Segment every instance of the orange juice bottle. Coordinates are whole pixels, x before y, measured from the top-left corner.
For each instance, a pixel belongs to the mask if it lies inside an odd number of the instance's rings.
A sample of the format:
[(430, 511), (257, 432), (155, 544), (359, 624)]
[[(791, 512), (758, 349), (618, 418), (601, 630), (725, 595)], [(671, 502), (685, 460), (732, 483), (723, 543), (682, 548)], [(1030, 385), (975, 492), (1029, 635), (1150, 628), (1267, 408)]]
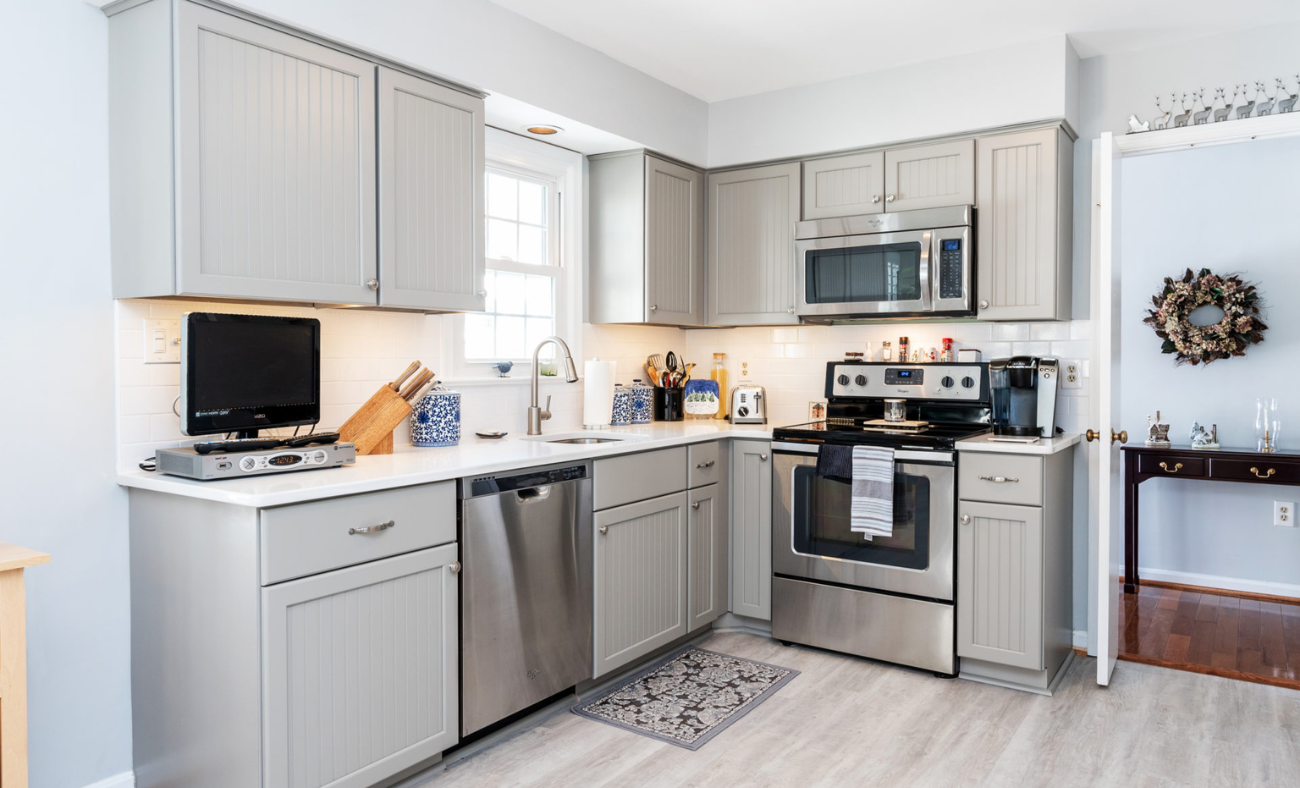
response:
[(713, 365), (710, 375), (710, 379), (718, 383), (720, 401), (718, 410), (714, 417), (716, 419), (726, 419), (728, 415), (729, 401), (727, 383), (727, 372), (724, 365), (725, 353), (713, 353)]

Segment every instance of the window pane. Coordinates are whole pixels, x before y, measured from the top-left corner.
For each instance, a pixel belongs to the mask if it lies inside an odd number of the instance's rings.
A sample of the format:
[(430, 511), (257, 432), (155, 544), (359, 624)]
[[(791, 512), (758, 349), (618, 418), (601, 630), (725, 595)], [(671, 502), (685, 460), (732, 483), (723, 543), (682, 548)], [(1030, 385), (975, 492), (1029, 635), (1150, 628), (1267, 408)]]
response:
[(521, 274), (517, 274), (504, 271), (498, 271), (496, 277), (497, 290), (496, 295), (496, 313), (521, 315), (525, 314), (526, 295), (525, 290), (525, 281), (527, 277)]
[(494, 327), (495, 319), (492, 315), (476, 314), (467, 314), (465, 320), (465, 355), (467, 359), (480, 360), (490, 360), (495, 358), (495, 336)]
[(484, 310), (489, 313), (495, 311), (495, 300), (494, 296), (495, 290), (495, 271), (491, 269), (487, 269), (484, 275), (484, 289), (486, 293)]
[(517, 258), (518, 262), (540, 265), (548, 263), (545, 252), (545, 232), (541, 228), (524, 225), (518, 225), (518, 231), (519, 257)]
[(526, 284), (527, 314), (531, 316), (553, 317), (553, 278), (541, 276), (528, 276)]
[[(536, 346), (538, 342), (554, 333), (554, 325), (553, 320), (546, 318), (531, 318), (527, 319), (526, 334), (526, 345), (530, 350)], [(541, 357), (549, 358), (553, 357), (553, 346), (549, 345), (542, 350)]]
[(545, 225), (545, 216), (546, 188), (540, 184), (520, 181), (518, 187), (519, 211), (519, 221), (537, 225)]
[(525, 346), (525, 318), (501, 316), (497, 318), (496, 350), (499, 357), (503, 358), (522, 358), (529, 353)]
[(487, 174), (487, 209), (488, 215), (512, 220), (517, 219), (518, 197), (518, 180), (506, 176), (491, 173)]
[(517, 225), (511, 222), (494, 219), (488, 219), (488, 243), (487, 256), (492, 259), (511, 260), (517, 260)]

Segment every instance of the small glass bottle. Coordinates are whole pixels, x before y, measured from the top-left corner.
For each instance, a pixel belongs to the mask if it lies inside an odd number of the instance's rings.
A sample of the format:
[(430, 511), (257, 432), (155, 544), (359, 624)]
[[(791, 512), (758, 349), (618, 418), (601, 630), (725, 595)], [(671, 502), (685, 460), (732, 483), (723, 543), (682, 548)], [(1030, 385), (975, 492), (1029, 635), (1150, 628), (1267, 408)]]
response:
[(953, 340), (950, 338), (942, 338), (942, 349), (940, 357), (940, 361), (944, 363), (950, 363), (954, 361), (953, 352)]
[(908, 363), (909, 359), (909, 340), (907, 336), (901, 336), (898, 341), (898, 356), (900, 363)]
[(727, 371), (725, 367), (725, 353), (718, 352), (713, 354), (713, 366), (710, 372), (710, 379), (718, 383), (719, 408), (712, 418), (726, 420), (728, 413), (729, 401), (727, 383)]
[(882, 342), (882, 362), (893, 362), (893, 350), (890, 341), (886, 340)]

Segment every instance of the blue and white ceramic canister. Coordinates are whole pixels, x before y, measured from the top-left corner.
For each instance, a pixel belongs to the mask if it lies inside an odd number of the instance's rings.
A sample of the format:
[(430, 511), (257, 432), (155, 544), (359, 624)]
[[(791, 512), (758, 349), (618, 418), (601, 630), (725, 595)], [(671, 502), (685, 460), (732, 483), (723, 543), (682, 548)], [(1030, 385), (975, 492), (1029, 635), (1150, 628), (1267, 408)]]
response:
[(460, 393), (448, 390), (439, 382), (430, 392), (423, 397), (415, 407), (410, 420), (412, 444), (418, 447), (441, 447), (457, 445), (460, 438)]
[(649, 424), (652, 420), (653, 387), (637, 379), (633, 383), (630, 389), (631, 401), (631, 424)]
[(632, 401), (631, 392), (620, 384), (615, 384), (613, 395), (611, 426), (626, 426), (632, 423)]

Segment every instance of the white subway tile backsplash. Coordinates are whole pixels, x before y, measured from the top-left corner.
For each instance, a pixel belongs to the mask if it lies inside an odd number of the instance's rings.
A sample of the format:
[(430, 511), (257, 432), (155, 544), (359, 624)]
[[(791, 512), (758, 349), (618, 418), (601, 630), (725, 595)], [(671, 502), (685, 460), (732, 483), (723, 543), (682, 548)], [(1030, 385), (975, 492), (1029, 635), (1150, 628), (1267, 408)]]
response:
[(776, 328), (771, 330), (770, 342), (775, 343), (791, 343), (799, 341), (799, 329), (791, 328)]
[(1030, 339), (1030, 325), (1023, 323), (999, 323), (992, 326), (992, 340), (1005, 342), (1026, 341)]
[(1070, 328), (1069, 323), (1063, 322), (1052, 322), (1048, 323), (1036, 323), (1030, 324), (1030, 339), (1035, 340), (1043, 341), (1062, 340), (1069, 339), (1070, 333)]
[(1092, 325), (1091, 320), (1074, 320), (1070, 322), (1070, 339), (1081, 340), (1090, 339)]
[(1018, 342), (1012, 343), (1012, 355), (1045, 356), (1049, 355), (1052, 346), (1047, 342), (1029, 341), (1027, 342)]

